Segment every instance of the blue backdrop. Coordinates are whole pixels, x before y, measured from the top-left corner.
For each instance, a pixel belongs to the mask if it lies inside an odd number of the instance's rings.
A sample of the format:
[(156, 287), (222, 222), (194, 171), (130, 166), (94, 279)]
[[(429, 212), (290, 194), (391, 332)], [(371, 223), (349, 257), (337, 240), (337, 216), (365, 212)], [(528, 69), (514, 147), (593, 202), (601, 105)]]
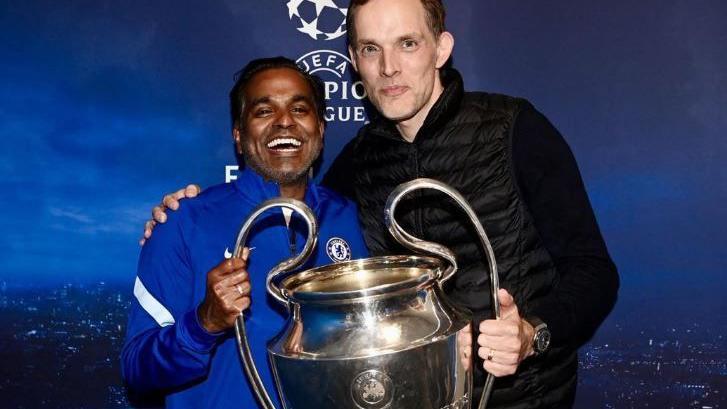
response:
[[(353, 80), (345, 49), (344, 0), (225, 0), (201, 2), (76, 0), (0, 2), (0, 156), (0, 258), (0, 406), (18, 408), (127, 408), (118, 373), (118, 352), (132, 288), (142, 223), (163, 194), (192, 181), (205, 186), (225, 181), (234, 162), (229, 126), (227, 95), (234, 73), (253, 57), (288, 55), (325, 80), (330, 104), (324, 168), (366, 119), (361, 105), (362, 87)], [(727, 175), (723, 166), (727, 151), (727, 5), (721, 1), (686, 0), (585, 2), (446, 0), (449, 30), (455, 35), (454, 65), (463, 73), (466, 88), (528, 97), (564, 134), (577, 158), (605, 239), (622, 275), (622, 287), (616, 309), (581, 355), (578, 407), (641, 407), (708, 408), (727, 407), (727, 318), (724, 294)]]

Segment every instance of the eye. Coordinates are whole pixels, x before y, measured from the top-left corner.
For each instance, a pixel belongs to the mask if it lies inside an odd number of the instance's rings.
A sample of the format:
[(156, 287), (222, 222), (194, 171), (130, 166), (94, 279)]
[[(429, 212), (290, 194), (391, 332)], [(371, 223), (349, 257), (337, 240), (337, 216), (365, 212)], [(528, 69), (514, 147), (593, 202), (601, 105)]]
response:
[(309, 112), (309, 108), (306, 106), (301, 106), (295, 106), (291, 108), (291, 112), (298, 114), (305, 114)]
[(360, 49), (359, 53), (364, 57), (373, 55), (378, 52), (378, 47), (368, 44), (370, 45), (365, 45)]
[(254, 116), (257, 117), (264, 117), (269, 115), (273, 112), (272, 111), (270, 108), (264, 107), (263, 107), (256, 109), (254, 112)]
[(403, 49), (414, 49), (416, 48), (418, 44), (417, 41), (416, 41), (412, 39), (404, 39), (401, 44)]

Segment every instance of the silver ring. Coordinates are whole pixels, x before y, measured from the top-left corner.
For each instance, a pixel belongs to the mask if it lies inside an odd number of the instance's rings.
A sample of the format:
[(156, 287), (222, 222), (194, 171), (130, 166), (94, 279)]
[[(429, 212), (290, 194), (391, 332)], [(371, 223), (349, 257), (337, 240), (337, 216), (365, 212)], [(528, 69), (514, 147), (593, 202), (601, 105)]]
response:
[(235, 284), (235, 287), (240, 295), (243, 296), (244, 296), (244, 293), (240, 285), (239, 284)]
[(495, 351), (491, 348), (486, 358), (487, 361), (492, 361), (494, 357), (494, 353)]

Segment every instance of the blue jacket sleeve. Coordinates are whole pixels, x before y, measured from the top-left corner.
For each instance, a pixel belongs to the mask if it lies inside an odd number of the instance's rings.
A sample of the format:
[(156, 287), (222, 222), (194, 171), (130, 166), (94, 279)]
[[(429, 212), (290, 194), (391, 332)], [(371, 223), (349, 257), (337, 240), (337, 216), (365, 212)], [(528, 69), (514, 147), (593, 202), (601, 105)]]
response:
[(123, 379), (131, 390), (137, 392), (161, 391), (180, 386), (202, 378), (208, 373), (211, 355), (219, 335), (207, 333), (198, 322), (196, 311), (196, 303), (193, 297), (194, 277), (190, 264), (182, 228), (185, 215), (181, 210), (169, 216), (169, 220), (155, 229), (153, 237), (147, 241), (141, 253), (134, 288), (134, 295), (130, 311), (126, 339), (121, 353)]

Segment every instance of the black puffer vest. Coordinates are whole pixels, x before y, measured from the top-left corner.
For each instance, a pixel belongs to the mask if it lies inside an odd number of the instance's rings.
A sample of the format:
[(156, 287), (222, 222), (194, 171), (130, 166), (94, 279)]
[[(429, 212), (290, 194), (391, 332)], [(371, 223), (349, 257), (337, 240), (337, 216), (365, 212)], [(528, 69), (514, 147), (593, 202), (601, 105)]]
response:
[[(511, 132), (515, 118), (527, 101), (501, 95), (481, 93), (464, 93), (460, 75), (453, 69), (443, 73), (444, 93), (433, 107), (412, 144), (403, 140), (392, 123), (384, 119), (375, 119), (361, 130), (349, 147), (351, 166), (356, 172), (349, 174), (368, 246), (374, 255), (407, 253), (389, 235), (383, 223), (383, 209), (387, 196), (398, 184), (420, 177), (433, 178), (454, 187), (470, 202), (487, 232), (494, 249), (502, 285), (514, 296), (522, 316), (526, 316), (531, 302), (551, 291), (558, 279), (551, 259), (541, 242), (530, 215), (519, 195), (511, 163)], [(428, 191), (416, 191), (399, 205), (396, 217), (403, 228), (418, 237), (444, 244), (456, 253), (460, 269), (445, 288), (450, 297), (473, 311), (476, 322), (490, 317), (489, 285), (486, 257), (475, 232), (462, 211), (442, 194)], [(575, 389), (577, 361), (576, 351), (552, 348), (547, 354), (524, 360), (516, 375), (497, 379), (489, 408), (545, 408), (572, 401)], [(476, 367), (475, 385), (483, 385), (484, 378), (481, 360)], [(476, 388), (473, 400), (478, 401), (481, 388)]]

